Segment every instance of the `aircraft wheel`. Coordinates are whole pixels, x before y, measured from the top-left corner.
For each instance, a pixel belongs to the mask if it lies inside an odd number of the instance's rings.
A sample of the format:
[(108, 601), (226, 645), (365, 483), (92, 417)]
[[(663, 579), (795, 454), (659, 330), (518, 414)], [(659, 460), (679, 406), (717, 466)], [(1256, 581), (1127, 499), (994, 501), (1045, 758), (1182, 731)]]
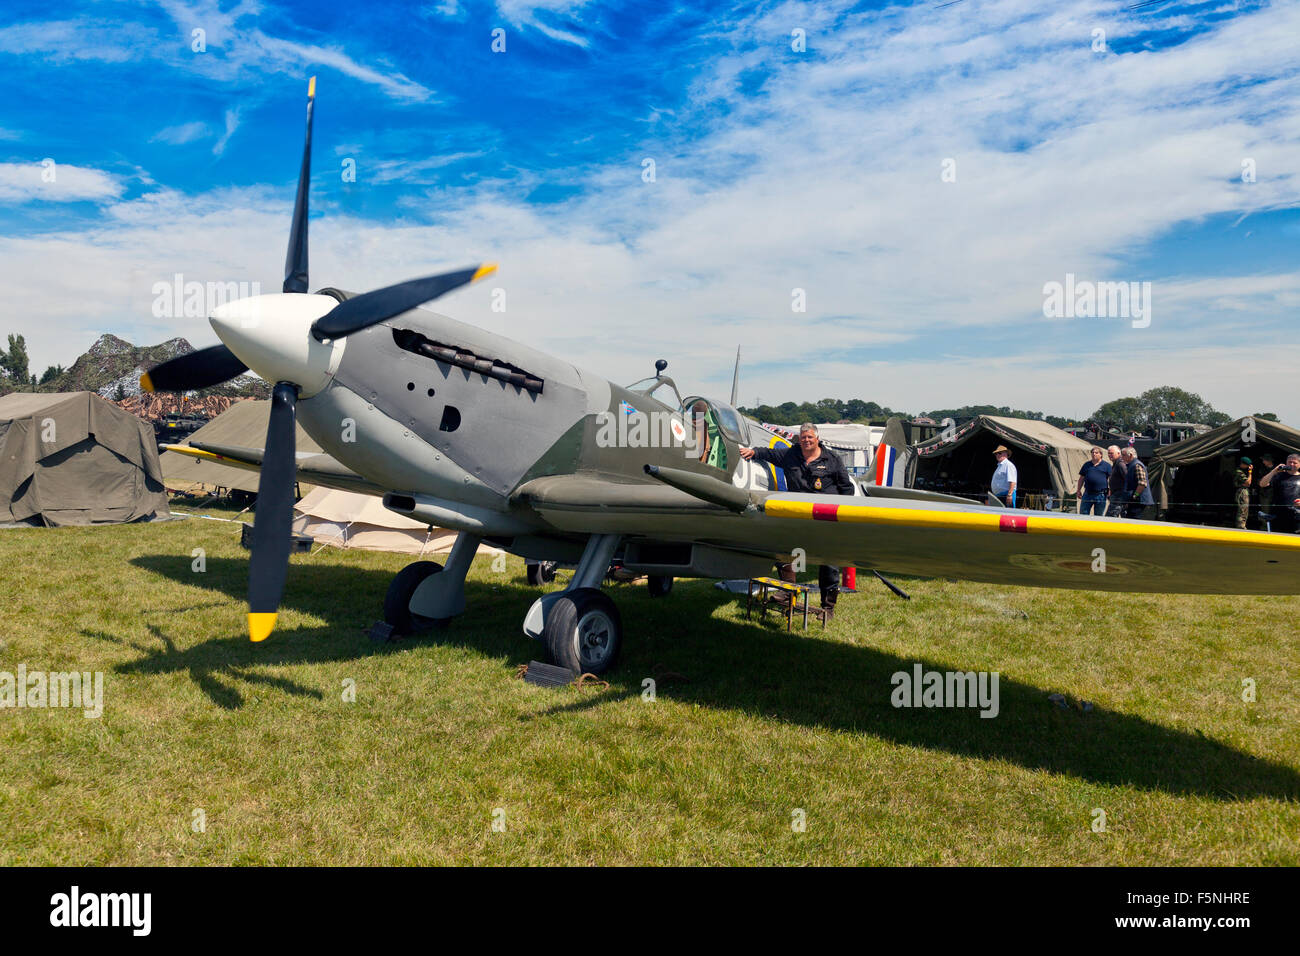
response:
[(648, 578), (648, 590), (651, 597), (659, 598), (665, 597), (671, 592), (674, 582), (674, 577), (667, 575), (650, 575)]
[(551, 582), (555, 580), (557, 566), (556, 562), (547, 561), (534, 564), (528, 564), (526, 571), (528, 584), (532, 586), (540, 586)]
[(621, 648), (622, 628), (620, 615), (614, 602), (600, 590), (593, 588), (580, 588), (562, 595), (549, 610), (542, 635), (553, 662), (576, 673), (602, 674), (612, 667)]
[(422, 582), (432, 575), (442, 572), (443, 568), (439, 563), (428, 561), (419, 561), (406, 566), (393, 579), (387, 591), (384, 603), (384, 621), (393, 626), (395, 634), (406, 635), (430, 626), (435, 621), (410, 612), (409, 603), (415, 591)]

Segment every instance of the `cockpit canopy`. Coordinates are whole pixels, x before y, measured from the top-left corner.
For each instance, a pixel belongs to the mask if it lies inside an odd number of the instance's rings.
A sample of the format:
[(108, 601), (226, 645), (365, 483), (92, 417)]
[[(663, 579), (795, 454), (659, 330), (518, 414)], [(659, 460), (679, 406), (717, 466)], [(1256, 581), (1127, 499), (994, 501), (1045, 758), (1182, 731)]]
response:
[(673, 380), (666, 376), (657, 376), (641, 380), (627, 387), (629, 391), (647, 395), (676, 412), (686, 414), (698, 403), (703, 402), (707, 411), (711, 411), (722, 433), (734, 442), (744, 444), (746, 431), (741, 415), (729, 404), (718, 399), (693, 396), (683, 400)]
[(657, 376), (641, 380), (627, 387), (629, 391), (640, 393), (650, 396), (672, 410), (680, 412), (684, 410), (684, 404), (673, 380), (666, 376)]
[(711, 411), (716, 422), (723, 435), (735, 443), (742, 445), (746, 443), (745, 433), (746, 429), (741, 416), (732, 406), (720, 400), (694, 396), (685, 400), (684, 405), (685, 409), (691, 409), (703, 402), (707, 411)]
[[(673, 379), (660, 375), (641, 380), (627, 387), (629, 391), (648, 396), (687, 420), (688, 428), (693, 421), (698, 431), (697, 441), (702, 449), (700, 460), (725, 470), (730, 457), (724, 447), (728, 443), (740, 447), (747, 443), (747, 428), (741, 415), (729, 404), (720, 400), (695, 395), (682, 400)], [(725, 441), (720, 444), (717, 440), (719, 434)]]

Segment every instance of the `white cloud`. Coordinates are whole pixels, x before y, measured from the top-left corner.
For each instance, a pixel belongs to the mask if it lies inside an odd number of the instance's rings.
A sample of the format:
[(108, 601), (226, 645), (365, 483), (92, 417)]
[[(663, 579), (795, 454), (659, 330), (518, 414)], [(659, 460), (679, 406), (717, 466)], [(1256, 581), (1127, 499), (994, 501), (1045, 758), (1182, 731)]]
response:
[(259, 6), (246, 2), (224, 11), (217, 0), (199, 0), (190, 4), (176, 0), (158, 0), (159, 4), (187, 36), (192, 29), (201, 27), (206, 33), (207, 53), (189, 57), (190, 69), (229, 81), (239, 81), (248, 71), (296, 74), (322, 66), (333, 68), (362, 82), (375, 86), (399, 101), (426, 102), (433, 97), (432, 91), (396, 71), (386, 71), (364, 64), (337, 47), (329, 47), (268, 35), (256, 25)]
[(94, 169), (63, 164), (48, 159), (41, 162), (15, 163), (0, 163), (0, 203), (100, 201), (113, 200), (122, 194), (124, 186), (120, 177)]
[(150, 140), (167, 143), (171, 145), (183, 145), (204, 138), (210, 134), (210, 130), (206, 123), (199, 121), (194, 121), (164, 128), (154, 135)]
[(175, 272), (199, 281), (261, 281), (266, 292), (281, 288), (275, 265), (283, 262), (289, 220), (288, 203), (260, 189), (216, 191), (196, 199), (165, 189), (107, 206), (105, 222), (88, 228), (21, 237), (0, 237), (0, 257), (19, 279), (10, 314), (27, 339), (34, 362), (69, 364), (103, 332), (112, 332), (140, 344), (155, 344), (179, 334), (201, 344), (215, 343), (215, 337), (204, 319), (159, 320), (152, 318), (153, 284), (171, 281)]
[(457, 20), (462, 20), (466, 17), (468, 12), (460, 6), (458, 0), (441, 0), (440, 2), (428, 4), (420, 8), (421, 15), (428, 17), (436, 15), (442, 17)]
[[(326, 66), (377, 88), (401, 102), (429, 102), (434, 92), (397, 71), (367, 65), (336, 46), (322, 46), (271, 36), (256, 26), (257, 4), (243, 2), (224, 12), (217, 0), (200, 0), (192, 5), (174, 0), (159, 0), (159, 4), (175, 22), (175, 30), (161, 30), (128, 21), (91, 20), (33, 21), (0, 28), (0, 52), (40, 56), (52, 62), (93, 61), (112, 63), (160, 61), (172, 67), (224, 82), (236, 83), (246, 81), (250, 75), (284, 74), (302, 77), (306, 71)], [(205, 51), (192, 51), (192, 36), (195, 29), (203, 31)]]
[(497, 0), (496, 7), (501, 16), (508, 22), (517, 27), (531, 28), (554, 40), (584, 48), (590, 46), (590, 41), (585, 37), (560, 27), (556, 23), (575, 22), (579, 20), (578, 15), (592, 0)]
[[(501, 260), (500, 274), (441, 303), (437, 308), (627, 382), (645, 375), (660, 356), (683, 386), (726, 395), (736, 343), (746, 342), (743, 401), (861, 397), (912, 410), (987, 401), (1063, 414), (1085, 414), (1109, 399), (1161, 384), (1180, 384), (1233, 414), (1268, 409), (1300, 422), (1290, 378), (1298, 354), (1287, 327), (1300, 303), (1300, 271), (1207, 279), (1179, 267), (1154, 275), (1127, 275), (1130, 255), (1223, 213), (1241, 215), (1300, 206), (1300, 64), (1285, 38), (1300, 35), (1300, 6), (1249, 12), (1163, 51), (1115, 54), (1132, 23), (1098, 0), (1067, 0), (1062, 6), (1006, 0), (946, 8), (895, 8), (844, 15), (801, 3), (772, 8), (710, 40), (719, 52), (682, 105), (620, 162), (572, 172), (588, 189), (572, 200), (536, 208), (519, 199), (539, 177), (526, 171), (466, 192), (434, 188), (405, 197), (403, 222), (380, 222), (364, 214), (365, 196), (329, 192), (323, 215), (312, 220), (312, 283), (360, 290), (480, 260)], [(202, 319), (158, 324), (149, 318), (150, 285), (179, 271), (197, 279), (254, 279), (278, 289), (292, 196), (252, 188), (187, 199), (165, 190), (108, 206), (109, 224), (73, 233), (0, 240), (0, 253), (15, 278), (6, 292), (13, 316), (28, 316), (33, 365), (72, 359), (101, 330), (152, 342), (183, 333), (201, 345), (215, 340)], [(1083, 322), (1069, 348), (1043, 348), (1042, 285), (1071, 272), (1083, 278), (1154, 282), (1155, 314), (1151, 328), (1106, 327), (1103, 345)], [(923, 355), (907, 342), (940, 342), (960, 334), (997, 346), (998, 359), (972, 358), (955, 347)], [(438, 159), (376, 166), (368, 182), (418, 182), (439, 165)], [(802, 61), (788, 49), (791, 28), (808, 29), (809, 55)], [(1091, 27), (1106, 23), (1113, 52), (1091, 53)], [(746, 70), (771, 70), (758, 94), (741, 95)], [(1257, 160), (1259, 182), (1240, 182), (1242, 157)], [(806, 290), (809, 313), (791, 314), (791, 292)], [(492, 288), (507, 290), (508, 312), (490, 311)], [(657, 182), (642, 182), (642, 156), (656, 158)], [(943, 159), (956, 159), (957, 181), (941, 181)], [(680, 124), (716, 117), (702, 134)], [(90, 303), (74, 287), (97, 289)]]
[(224, 132), (214, 145), (212, 151), (214, 155), (220, 156), (224, 151), (229, 141), (239, 126), (240, 118), (240, 110), (237, 108), (225, 110), (225, 128)]
[(77, 60), (87, 60), (114, 63), (126, 62), (151, 53), (157, 42), (157, 36), (146, 27), (128, 22), (86, 19), (18, 23), (0, 29), (0, 52), (41, 56), (55, 63)]
[[(1300, 344), (1275, 344), (1264, 350), (1248, 345), (1168, 349), (1164, 347), (1142, 348), (1063, 355), (1058, 352), (1029, 352), (978, 361), (958, 355), (865, 365), (828, 362), (823, 370), (830, 382), (858, 379), (871, 382), (873, 395), (914, 394), (917, 380), (925, 383), (925, 401), (908, 405), (910, 410), (960, 407), (975, 402), (1044, 411), (1051, 414), (1086, 416), (1111, 399), (1138, 395), (1154, 386), (1175, 385), (1197, 393), (1216, 408), (1235, 416), (1275, 410), (1287, 422), (1295, 426), (1297, 406), (1284, 387), (1270, 387), (1267, 380), (1286, 382), (1300, 361)], [(742, 364), (741, 403), (752, 403), (756, 392), (766, 401), (785, 400), (786, 393), (745, 376)], [(831, 389), (810, 399), (825, 397), (858, 397)]]
[(318, 65), (330, 67), (363, 82), (377, 86), (394, 99), (412, 102), (426, 102), (432, 98), (433, 91), (399, 73), (385, 73), (358, 62), (339, 49), (305, 44), (269, 37), (259, 31), (252, 31), (248, 38), (262, 51), (257, 55), (259, 61), (314, 68)]
[(432, 173), (449, 165), (482, 156), (481, 152), (459, 152), (432, 157), (422, 160), (384, 160), (373, 163), (366, 171), (366, 181), (377, 185), (394, 182), (401, 182), (414, 185), (437, 183), (437, 178)]

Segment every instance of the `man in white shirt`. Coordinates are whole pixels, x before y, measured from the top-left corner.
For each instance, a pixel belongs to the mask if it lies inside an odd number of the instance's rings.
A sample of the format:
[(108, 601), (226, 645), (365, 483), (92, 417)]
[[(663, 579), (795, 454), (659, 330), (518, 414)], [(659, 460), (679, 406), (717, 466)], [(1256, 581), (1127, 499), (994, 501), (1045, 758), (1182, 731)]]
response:
[(1015, 494), (1018, 477), (1016, 466), (1009, 460), (1009, 451), (1005, 446), (999, 445), (994, 451), (997, 464), (991, 483), (991, 493), (1006, 507), (1015, 507)]

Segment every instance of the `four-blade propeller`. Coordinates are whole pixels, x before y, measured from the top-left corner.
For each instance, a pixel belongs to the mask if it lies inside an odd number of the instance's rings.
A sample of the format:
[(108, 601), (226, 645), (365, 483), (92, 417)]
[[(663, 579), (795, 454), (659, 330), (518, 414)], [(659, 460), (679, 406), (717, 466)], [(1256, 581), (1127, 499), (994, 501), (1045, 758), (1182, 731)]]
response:
[[(295, 414), (301, 383), (278, 381), (274, 387), (259, 484), (248, 593), (250, 639), (263, 641), (273, 631), (284, 586), (290, 549), (293, 494), (296, 475)], [(318, 343), (341, 339), (419, 306), (494, 272), (496, 265), (487, 265), (406, 281), (346, 299), (310, 326), (310, 334)], [(160, 364), (141, 377), (141, 386), (147, 391), (188, 391), (215, 386), (245, 373), (250, 367), (225, 344), (198, 350)], [(283, 293), (290, 295), (308, 293), (308, 200), (315, 85), (315, 76), (309, 82), (305, 140), (286, 261)], [(268, 308), (267, 321), (273, 321), (275, 308)]]

